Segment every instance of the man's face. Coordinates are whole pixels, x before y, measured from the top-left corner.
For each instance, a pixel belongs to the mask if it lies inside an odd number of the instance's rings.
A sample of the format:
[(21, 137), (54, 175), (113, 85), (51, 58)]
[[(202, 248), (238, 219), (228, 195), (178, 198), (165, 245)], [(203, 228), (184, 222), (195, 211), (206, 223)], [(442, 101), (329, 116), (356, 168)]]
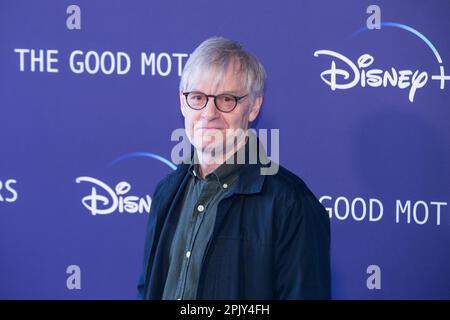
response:
[[(192, 109), (187, 105), (185, 96), (180, 91), (180, 99), (181, 111), (185, 120), (185, 129), (190, 141), (197, 150), (206, 150), (223, 146), (223, 141), (218, 141), (217, 133), (221, 133), (221, 137), (225, 138), (227, 133), (227, 129), (241, 129), (247, 131), (249, 123), (255, 120), (259, 112), (262, 101), (262, 97), (257, 97), (252, 104), (250, 96), (241, 99), (233, 111), (228, 113), (221, 112), (214, 106), (214, 99), (210, 97), (206, 106), (200, 110), (196, 110)], [(204, 71), (190, 91), (198, 91), (210, 95), (229, 94), (240, 97), (250, 93), (246, 89), (243, 79), (243, 74), (239, 72), (239, 65), (231, 62), (220, 82), (217, 85), (215, 67)], [(233, 144), (233, 141), (226, 141), (227, 144)]]

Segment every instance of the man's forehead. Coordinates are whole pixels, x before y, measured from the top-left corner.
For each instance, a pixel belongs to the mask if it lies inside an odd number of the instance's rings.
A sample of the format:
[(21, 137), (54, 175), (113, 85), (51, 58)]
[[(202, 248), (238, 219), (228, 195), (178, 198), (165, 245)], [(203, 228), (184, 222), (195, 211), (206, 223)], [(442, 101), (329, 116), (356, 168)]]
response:
[(242, 91), (244, 89), (246, 82), (245, 75), (239, 66), (234, 63), (230, 63), (227, 67), (215, 66), (199, 67), (192, 74), (191, 79), (189, 79), (191, 89), (196, 89), (207, 88), (213, 90), (238, 91)]

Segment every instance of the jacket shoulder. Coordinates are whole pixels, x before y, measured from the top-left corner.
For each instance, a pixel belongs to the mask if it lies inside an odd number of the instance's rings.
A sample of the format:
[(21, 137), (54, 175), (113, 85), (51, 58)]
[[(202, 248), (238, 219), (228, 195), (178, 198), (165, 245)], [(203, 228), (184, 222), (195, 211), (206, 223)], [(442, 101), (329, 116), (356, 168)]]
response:
[(163, 192), (163, 193), (167, 191), (167, 189), (174, 188), (172, 187), (177, 186), (177, 180), (178, 182), (181, 177), (183, 177), (188, 167), (188, 165), (184, 164), (179, 164), (175, 170), (168, 174), (162, 179), (158, 182), (155, 188), (155, 195), (160, 193)]
[(282, 202), (286, 206), (302, 205), (306, 202), (313, 205), (322, 206), (314, 194), (303, 180), (298, 176), (286, 168), (280, 165), (277, 174), (266, 176), (266, 180), (268, 191), (273, 193), (277, 199)]

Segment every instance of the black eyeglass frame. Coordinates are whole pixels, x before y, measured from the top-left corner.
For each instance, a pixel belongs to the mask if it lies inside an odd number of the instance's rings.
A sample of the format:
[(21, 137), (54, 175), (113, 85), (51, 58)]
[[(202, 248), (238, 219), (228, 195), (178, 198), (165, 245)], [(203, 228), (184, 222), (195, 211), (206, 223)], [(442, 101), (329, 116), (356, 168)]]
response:
[[(205, 108), (209, 101), (209, 98), (214, 98), (214, 104), (217, 110), (224, 113), (229, 113), (233, 111), (236, 107), (239, 101), (244, 98), (248, 96), (248, 94), (246, 94), (242, 96), (236, 96), (229, 94), (212, 95), (208, 95), (202, 92), (196, 91), (193, 91), (189, 92), (184, 92), (182, 93), (185, 97), (187, 105), (192, 109), (195, 110), (201, 110)], [(203, 107), (199, 108), (195, 108), (190, 105), (188, 101), (188, 95), (192, 93), (197, 93), (206, 96), (206, 102)], [(221, 96), (228, 96), (234, 98), (235, 104), (233, 108), (231, 110), (227, 111), (221, 110), (218, 106), (217, 101), (216, 99)]]

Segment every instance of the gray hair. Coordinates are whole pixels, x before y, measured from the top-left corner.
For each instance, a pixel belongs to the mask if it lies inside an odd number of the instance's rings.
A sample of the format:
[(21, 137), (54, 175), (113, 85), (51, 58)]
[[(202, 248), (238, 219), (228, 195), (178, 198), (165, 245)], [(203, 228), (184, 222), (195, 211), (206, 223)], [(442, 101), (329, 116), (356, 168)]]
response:
[(216, 84), (219, 83), (230, 64), (238, 60), (240, 66), (239, 73), (243, 75), (246, 88), (253, 100), (258, 96), (262, 96), (264, 92), (266, 74), (263, 66), (255, 57), (244, 49), (238, 42), (222, 37), (211, 37), (200, 44), (190, 56), (184, 67), (181, 78), (179, 87), (181, 91), (191, 91), (195, 83), (195, 78), (201, 74), (205, 70), (211, 67), (217, 68)]

